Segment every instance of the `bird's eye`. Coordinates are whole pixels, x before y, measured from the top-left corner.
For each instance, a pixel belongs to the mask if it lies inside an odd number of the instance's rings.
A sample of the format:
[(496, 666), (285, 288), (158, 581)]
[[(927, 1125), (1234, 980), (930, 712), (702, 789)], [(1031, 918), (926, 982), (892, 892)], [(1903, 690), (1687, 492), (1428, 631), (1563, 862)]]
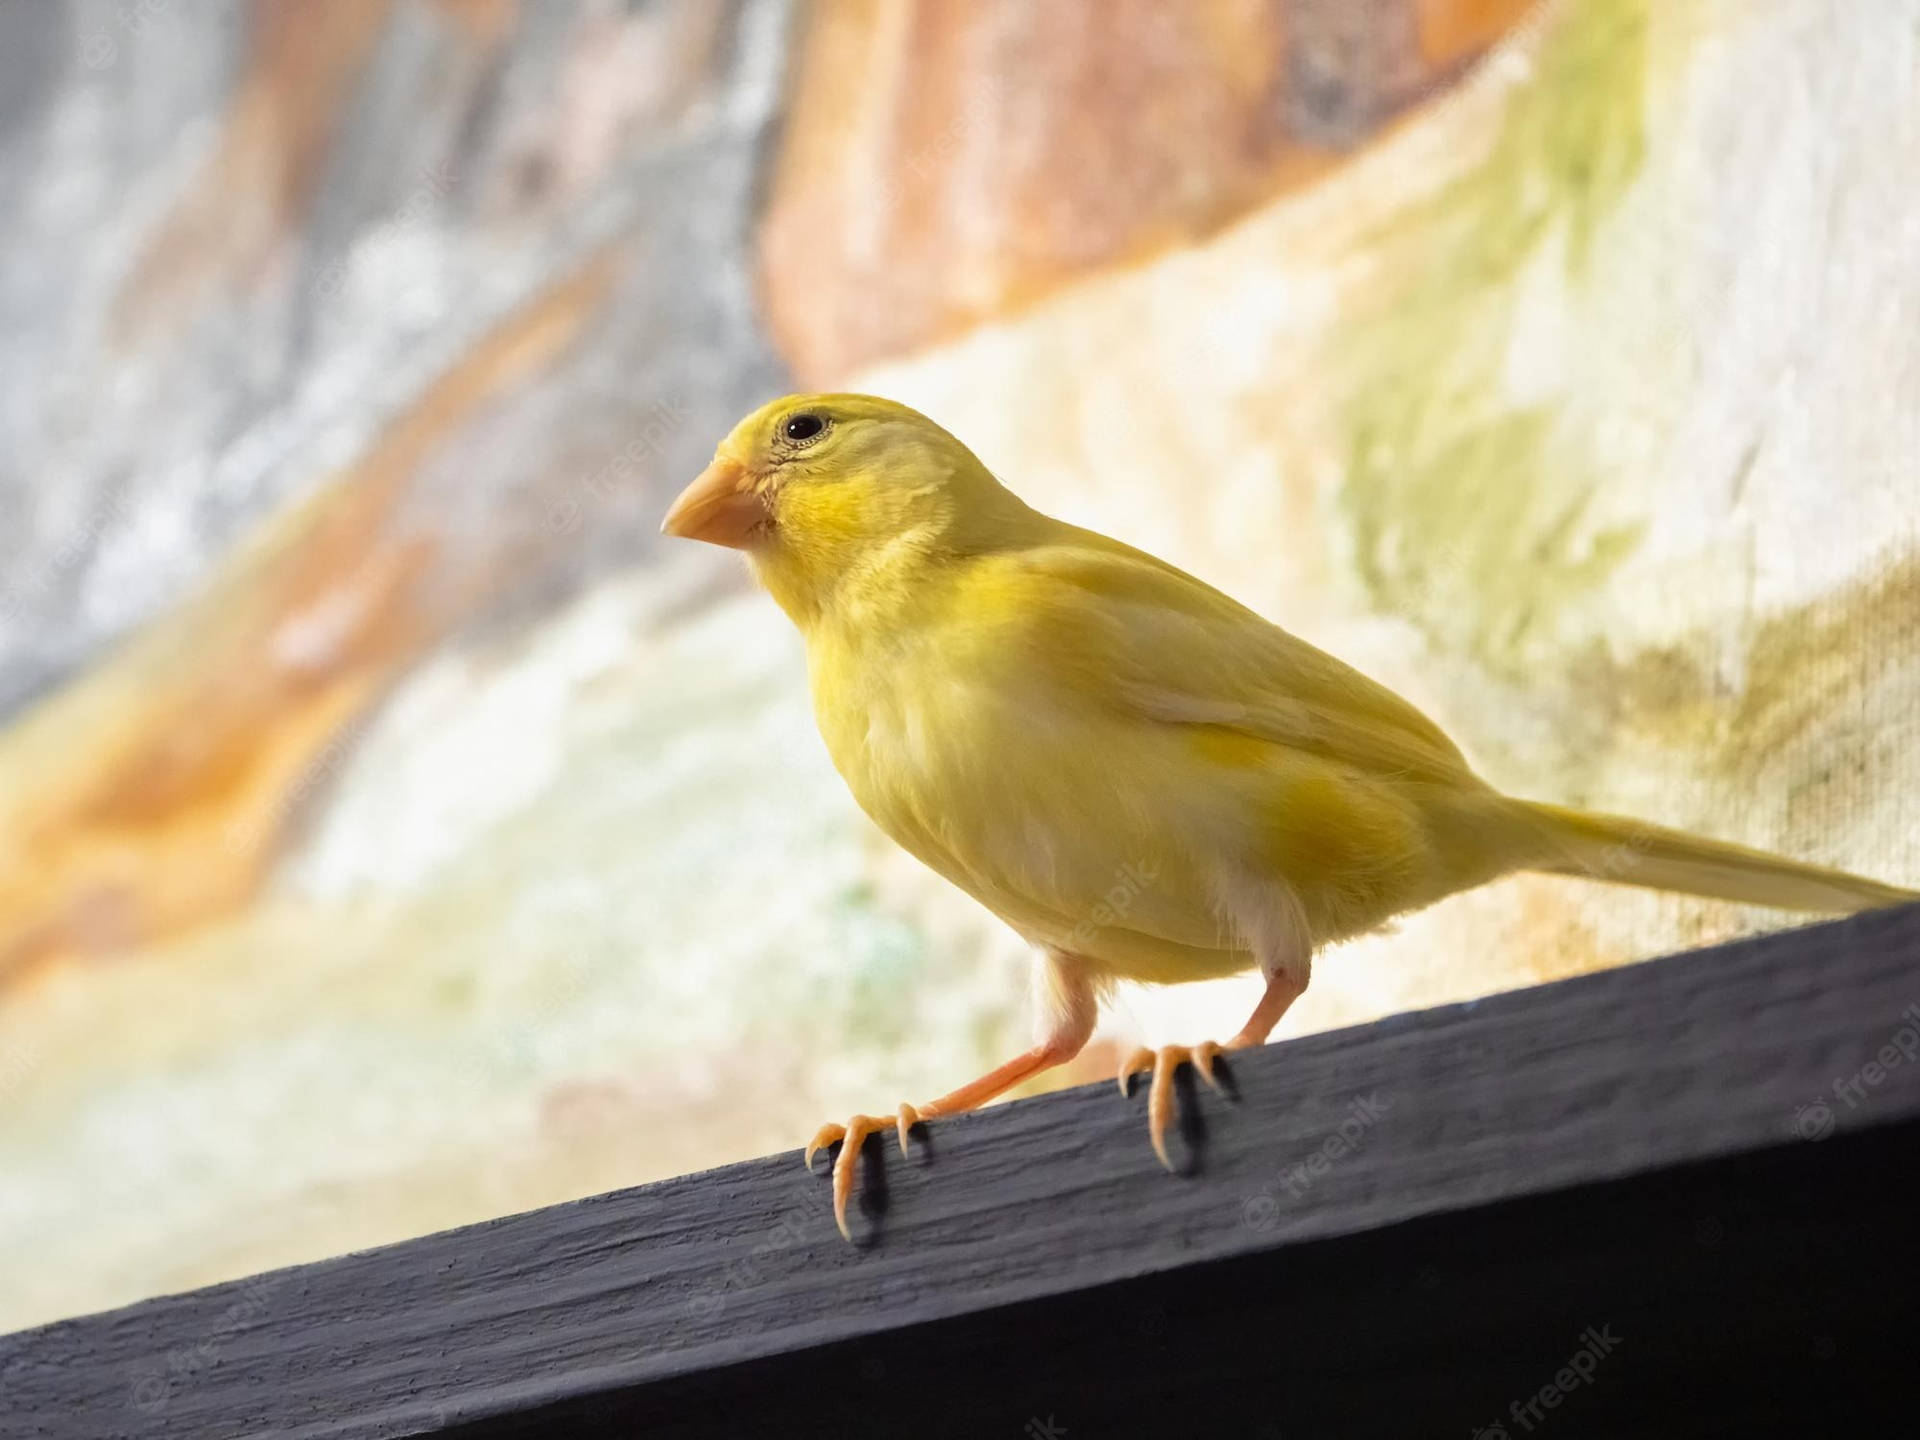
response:
[(818, 437), (826, 429), (826, 421), (817, 414), (803, 412), (789, 416), (783, 424), (782, 433), (787, 440), (799, 443), (805, 443)]

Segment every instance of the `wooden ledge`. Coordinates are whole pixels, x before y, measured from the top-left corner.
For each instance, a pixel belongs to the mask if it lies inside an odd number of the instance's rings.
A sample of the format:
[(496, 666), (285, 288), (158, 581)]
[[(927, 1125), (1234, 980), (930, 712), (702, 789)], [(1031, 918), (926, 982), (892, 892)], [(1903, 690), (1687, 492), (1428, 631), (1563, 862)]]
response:
[(0, 1337), (0, 1436), (389, 1437), (420, 1435), (961, 1435), (1049, 1440), (1125, 1434), (1468, 1436), (1761, 1433), (1803, 1413), (1836, 1435), (1850, 1406), (1878, 1405), (1905, 1374), (1920, 1246), (1920, 905), (1704, 950), (1273, 1046), (1232, 1060), (1235, 1103), (1185, 1088), (1195, 1174), (1167, 1176), (1147, 1147), (1142, 1102), (1094, 1085), (939, 1123), (903, 1162), (891, 1144), (869, 1143), (855, 1248), (834, 1231), (825, 1179), (804, 1173), (796, 1151)]

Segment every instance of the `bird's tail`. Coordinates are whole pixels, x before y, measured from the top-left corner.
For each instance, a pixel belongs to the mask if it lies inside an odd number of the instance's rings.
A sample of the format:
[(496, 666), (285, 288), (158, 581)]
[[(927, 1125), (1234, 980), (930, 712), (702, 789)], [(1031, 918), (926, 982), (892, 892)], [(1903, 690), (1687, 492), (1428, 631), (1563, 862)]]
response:
[(1920, 900), (1920, 893), (1833, 869), (1800, 862), (1742, 846), (1704, 838), (1637, 820), (1508, 798), (1513, 814), (1537, 840), (1522, 867), (1748, 904), (1805, 912), (1846, 913)]

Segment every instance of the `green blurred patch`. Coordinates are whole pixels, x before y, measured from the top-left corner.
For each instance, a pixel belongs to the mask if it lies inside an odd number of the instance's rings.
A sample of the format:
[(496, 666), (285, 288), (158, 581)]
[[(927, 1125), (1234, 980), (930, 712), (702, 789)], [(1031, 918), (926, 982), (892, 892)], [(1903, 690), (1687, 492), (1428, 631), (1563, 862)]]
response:
[(1341, 498), (1359, 576), (1376, 606), (1409, 618), (1441, 646), (1472, 651), (1496, 669), (1515, 669), (1528, 634), (1558, 602), (1601, 585), (1641, 538), (1638, 525), (1599, 526), (1589, 513), (1600, 479), (1591, 458), (1550, 405), (1516, 409), (1502, 396), (1502, 374), (1514, 325), (1521, 269), (1557, 243), (1569, 284), (1600, 283), (1591, 273), (1595, 233), (1643, 167), (1648, 0), (1588, 0), (1572, 7), (1543, 43), (1533, 78), (1512, 94), (1500, 134), (1482, 164), (1369, 239), (1383, 288), (1342, 341), (1352, 366), (1345, 419), (1350, 448)]
[(1717, 679), (1710, 661), (1722, 637), (1702, 633), (1668, 645), (1619, 656), (1597, 640), (1578, 655), (1571, 670), (1590, 743), (1569, 747), (1603, 769), (1607, 741), (1634, 734), (1655, 746), (1691, 753), (1719, 788), (1776, 787), (1786, 794), (1788, 818), (1796, 825), (1858, 796), (1859, 769), (1872, 763), (1875, 749), (1908, 743), (1898, 729), (1883, 733), (1863, 707), (1877, 691), (1912, 695), (1920, 681), (1920, 556), (1913, 555), (1817, 600), (1761, 619), (1741, 642), (1743, 669), (1738, 686)]
[(845, 953), (846, 977), (839, 996), (848, 1033), (891, 1050), (911, 1041), (917, 1012), (914, 994), (922, 983), (931, 957), (925, 936), (909, 923), (881, 911), (872, 885), (860, 881), (843, 889), (835, 899), (833, 929)]

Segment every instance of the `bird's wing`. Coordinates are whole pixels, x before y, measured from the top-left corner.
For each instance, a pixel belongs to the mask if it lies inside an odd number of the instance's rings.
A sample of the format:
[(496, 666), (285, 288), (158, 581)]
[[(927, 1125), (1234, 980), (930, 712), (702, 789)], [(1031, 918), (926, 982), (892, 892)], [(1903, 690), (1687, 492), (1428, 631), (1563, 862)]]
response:
[(1445, 783), (1475, 782), (1465, 758), (1435, 723), (1395, 693), (1171, 565), (1096, 534), (1066, 528), (1069, 539), (1022, 550), (1011, 558), (1032, 643), (1045, 646), (1047, 661), (1081, 697), (1097, 697), (1126, 714), (1151, 721), (1225, 729), (1348, 764), (1365, 773)]

